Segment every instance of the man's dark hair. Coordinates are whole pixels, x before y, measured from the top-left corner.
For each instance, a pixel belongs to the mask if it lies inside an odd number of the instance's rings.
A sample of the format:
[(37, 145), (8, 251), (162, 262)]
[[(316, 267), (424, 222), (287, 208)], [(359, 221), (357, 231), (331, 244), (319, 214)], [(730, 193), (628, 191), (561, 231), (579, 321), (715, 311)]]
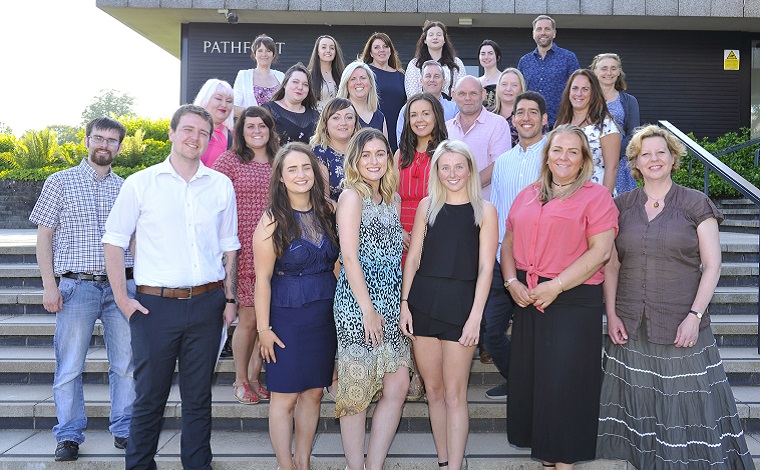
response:
[(209, 126), (209, 136), (214, 132), (214, 124), (212, 116), (202, 107), (191, 104), (186, 104), (181, 106), (175, 112), (170, 122), (170, 127), (172, 131), (176, 131), (181, 117), (187, 114), (197, 114), (208, 122)]
[(513, 115), (515, 111), (519, 102), (523, 100), (530, 100), (535, 102), (538, 104), (541, 115), (547, 114), (547, 107), (545, 99), (540, 93), (532, 91), (528, 91), (518, 95), (515, 99), (514, 104)]
[(102, 117), (91, 120), (86, 126), (86, 136), (89, 137), (94, 129), (107, 130), (116, 130), (119, 134), (119, 142), (122, 142), (126, 134), (126, 127), (119, 122), (109, 117)]

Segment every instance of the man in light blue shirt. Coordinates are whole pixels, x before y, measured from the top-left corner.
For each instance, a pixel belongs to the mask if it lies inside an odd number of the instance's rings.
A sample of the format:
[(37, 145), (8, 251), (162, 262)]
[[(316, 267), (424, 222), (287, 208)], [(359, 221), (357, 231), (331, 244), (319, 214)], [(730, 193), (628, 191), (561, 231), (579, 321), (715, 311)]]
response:
[[(518, 132), (519, 140), (518, 145), (499, 156), (494, 165), (490, 198), (497, 210), (499, 225), (499, 245), (492, 283), (484, 310), (482, 325), (483, 335), (483, 346), (493, 359), (494, 363), (504, 379), (508, 378), (510, 342), (505, 333), (513, 312), (513, 304), (503, 279), (499, 258), (501, 243), (506, 232), (506, 220), (513, 201), (521, 190), (538, 179), (543, 151), (547, 140), (542, 134), (542, 129), (547, 122), (546, 102), (541, 94), (530, 91), (517, 95), (511, 119)], [(506, 382), (487, 391), (485, 397), (493, 399), (504, 399), (507, 395), (507, 386)]]
[[(436, 60), (428, 60), (423, 65), (421, 73), (421, 80), (423, 92), (430, 93), (437, 98), (443, 107), (444, 117), (446, 121), (455, 117), (458, 111), (456, 103), (447, 99), (441, 95), (444, 84), (444, 75), (442, 66)], [(397, 141), (400, 141), (404, 123), (406, 104), (401, 109), (398, 118), (396, 128)]]

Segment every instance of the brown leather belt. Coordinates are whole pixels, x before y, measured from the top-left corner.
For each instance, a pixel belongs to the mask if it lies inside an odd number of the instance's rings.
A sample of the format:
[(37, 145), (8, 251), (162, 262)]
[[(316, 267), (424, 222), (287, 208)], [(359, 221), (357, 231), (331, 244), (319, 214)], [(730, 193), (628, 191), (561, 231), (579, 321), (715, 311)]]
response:
[(144, 294), (176, 299), (189, 299), (196, 295), (199, 295), (205, 293), (221, 286), (221, 281), (217, 281), (206, 284), (192, 287), (171, 288), (137, 285), (137, 292)]

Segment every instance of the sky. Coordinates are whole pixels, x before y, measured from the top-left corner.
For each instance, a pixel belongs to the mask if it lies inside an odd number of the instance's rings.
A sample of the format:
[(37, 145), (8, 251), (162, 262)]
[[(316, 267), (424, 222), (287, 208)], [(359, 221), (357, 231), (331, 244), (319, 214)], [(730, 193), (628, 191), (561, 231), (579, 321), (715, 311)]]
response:
[(134, 109), (137, 115), (151, 118), (170, 117), (179, 104), (180, 72), (180, 61), (96, 7), (96, 0), (37, 0), (29, 3), (34, 9), (23, 9), (19, 1), (1, 0), (0, 8), (0, 121), (10, 127), (17, 136), (29, 129), (42, 129), (49, 125), (78, 125), (81, 120), (81, 113), (101, 89), (113, 89), (131, 94), (135, 99)]

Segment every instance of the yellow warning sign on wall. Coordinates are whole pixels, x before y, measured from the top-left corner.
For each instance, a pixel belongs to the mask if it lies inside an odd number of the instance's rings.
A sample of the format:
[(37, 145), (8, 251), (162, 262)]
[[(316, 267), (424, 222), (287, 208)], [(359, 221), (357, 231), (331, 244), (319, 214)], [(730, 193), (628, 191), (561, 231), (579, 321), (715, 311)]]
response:
[(739, 56), (739, 50), (724, 50), (724, 70), (739, 70), (740, 61)]

